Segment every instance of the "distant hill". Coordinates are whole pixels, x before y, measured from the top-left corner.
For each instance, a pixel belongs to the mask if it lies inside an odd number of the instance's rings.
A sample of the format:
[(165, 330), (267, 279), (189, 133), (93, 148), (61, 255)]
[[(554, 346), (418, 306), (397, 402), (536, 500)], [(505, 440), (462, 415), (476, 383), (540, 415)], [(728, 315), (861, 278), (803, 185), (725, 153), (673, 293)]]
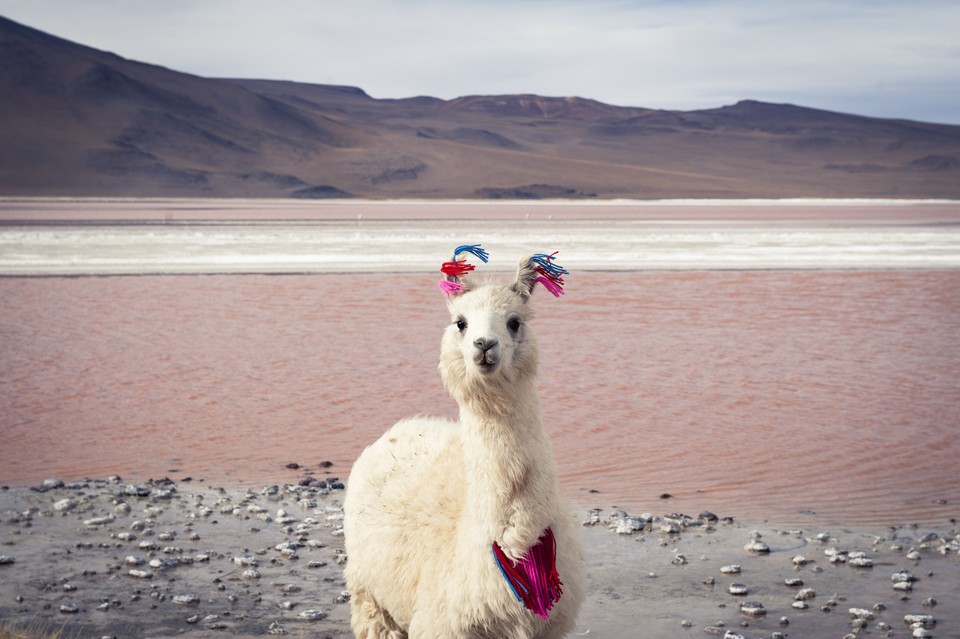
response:
[(871, 118), (747, 100), (722, 108), (685, 112), (611, 106), (593, 100), (530, 95), (468, 96), (450, 100), (422, 97), (393, 100), (374, 99), (358, 88), (277, 81), (203, 78), (132, 60), (67, 41), (0, 17), (0, 195), (121, 196), (448, 198), (637, 198), (854, 197), (960, 198), (960, 126)]

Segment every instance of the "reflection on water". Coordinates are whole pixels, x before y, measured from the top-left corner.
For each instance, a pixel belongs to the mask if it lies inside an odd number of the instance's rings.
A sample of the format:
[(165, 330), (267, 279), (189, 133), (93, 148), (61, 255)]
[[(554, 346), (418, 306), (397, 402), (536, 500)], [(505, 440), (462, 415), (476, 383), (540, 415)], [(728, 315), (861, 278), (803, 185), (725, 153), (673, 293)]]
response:
[[(827, 520), (870, 523), (941, 521), (955, 515), (960, 487), (960, 442), (960, 270), (886, 271), (733, 271), (573, 273), (563, 299), (538, 296), (543, 406), (568, 493), (579, 505), (762, 516), (803, 522), (808, 510)], [(33, 483), (46, 477), (190, 475), (232, 484), (292, 481), (297, 475), (283, 466), (292, 460), (308, 467), (329, 459), (342, 478), (359, 451), (395, 420), (416, 413), (456, 414), (436, 372), (439, 336), (447, 318), (433, 276), (420, 274), (319, 274), (0, 279), (0, 482)]]

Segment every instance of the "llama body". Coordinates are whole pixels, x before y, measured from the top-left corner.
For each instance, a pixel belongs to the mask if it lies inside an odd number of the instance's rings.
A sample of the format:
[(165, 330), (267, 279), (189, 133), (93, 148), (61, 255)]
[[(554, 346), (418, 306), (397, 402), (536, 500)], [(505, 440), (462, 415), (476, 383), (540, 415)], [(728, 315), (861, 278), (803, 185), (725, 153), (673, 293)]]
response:
[[(543, 427), (536, 384), (537, 348), (528, 324), (533, 314), (528, 302), (537, 274), (534, 263), (524, 262), (513, 285), (488, 284), (459, 291), (447, 301), (452, 319), (442, 338), (440, 369), (443, 382), (460, 407), (460, 419), (417, 418), (400, 421), (360, 455), (351, 472), (345, 504), (344, 528), (348, 559), (345, 575), (352, 598), (352, 626), (357, 638), (562, 637), (572, 628), (584, 594), (583, 554), (577, 527), (560, 493), (551, 445)], [(564, 591), (543, 619), (519, 602), (494, 557), (494, 542), (511, 561), (524, 559), (549, 527), (556, 540), (556, 568)]]

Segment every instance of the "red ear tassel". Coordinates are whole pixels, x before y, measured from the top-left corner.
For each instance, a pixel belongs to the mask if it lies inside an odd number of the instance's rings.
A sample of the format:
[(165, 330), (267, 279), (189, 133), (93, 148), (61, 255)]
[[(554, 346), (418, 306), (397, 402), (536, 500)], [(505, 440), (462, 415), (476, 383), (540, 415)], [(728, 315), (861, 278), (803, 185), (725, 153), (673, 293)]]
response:
[(460, 259), (455, 261), (444, 262), (441, 267), (440, 271), (444, 274), (450, 276), (461, 276), (471, 271), (475, 270), (475, 266), (471, 264), (467, 263), (465, 259)]

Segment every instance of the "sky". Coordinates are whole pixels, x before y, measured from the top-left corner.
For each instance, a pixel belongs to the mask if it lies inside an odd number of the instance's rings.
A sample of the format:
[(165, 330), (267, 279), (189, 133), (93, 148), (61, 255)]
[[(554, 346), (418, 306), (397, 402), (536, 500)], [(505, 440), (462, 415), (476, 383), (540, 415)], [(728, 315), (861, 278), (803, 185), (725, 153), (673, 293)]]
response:
[(133, 59), (207, 77), (257, 78), (358, 86), (377, 99), (427, 95), (450, 100), (463, 95), (531, 93), (546, 96), (579, 96), (621, 106), (684, 110), (721, 107), (746, 98), (872, 116), (960, 124), (960, 0), (943, 0), (501, 0), (0, 0), (0, 15), (58, 36)]

